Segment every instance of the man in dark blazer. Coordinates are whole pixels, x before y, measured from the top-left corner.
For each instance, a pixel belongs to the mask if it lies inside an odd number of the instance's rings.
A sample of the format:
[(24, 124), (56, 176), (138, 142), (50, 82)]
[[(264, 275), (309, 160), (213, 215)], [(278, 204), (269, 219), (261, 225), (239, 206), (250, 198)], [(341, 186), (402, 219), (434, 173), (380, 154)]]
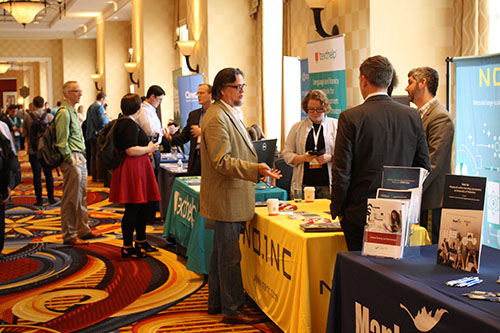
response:
[(432, 243), (438, 243), (443, 200), (445, 177), (446, 173), (451, 173), (451, 159), (454, 134), (454, 126), (453, 121), (449, 113), (437, 100), (435, 96), (439, 82), (439, 77), (438, 73), (435, 69), (428, 67), (420, 67), (411, 70), (408, 74), (408, 85), (406, 89), (410, 102), (413, 102), (418, 108), (426, 135), (431, 164), (431, 173), (424, 182), (422, 202), (422, 211), (420, 219), (420, 225), (427, 229), (428, 217), (428, 210), (432, 210)]
[(229, 324), (253, 324), (263, 320), (263, 316), (251, 313), (244, 309), (245, 298), (240, 267), (241, 255), (239, 244), (240, 233), (245, 223), (253, 218), (255, 211), (255, 196), (253, 183), (257, 182), (260, 175), (280, 178), (279, 173), (273, 171), (264, 163), (258, 163), (258, 159), (243, 122), (241, 109), (245, 88), (243, 73), (237, 68), (225, 68), (216, 75), (213, 86), (213, 96), (215, 101), (207, 111), (202, 122), (201, 157), (203, 166), (200, 193), (200, 214), (215, 224), (214, 240), (209, 269), (208, 282), (209, 293), (208, 302), (208, 314), (223, 314), (222, 322)]
[(353, 251), (362, 249), (363, 233), (366, 218), (367, 198), (375, 198), (377, 189), (381, 186), (383, 166), (405, 166), (422, 167), (430, 170), (429, 155), (424, 130), (419, 116), (416, 110), (392, 100), (387, 94), (387, 90), (392, 80), (394, 70), (388, 59), (382, 56), (376, 56), (366, 59), (360, 66), (359, 84), (362, 95), (365, 100), (363, 104), (346, 110), (341, 113), (339, 118), (332, 169), (332, 196), (331, 209), (332, 217), (339, 217), (349, 251)]
[(182, 131), (166, 138), (170, 141), (171, 145), (175, 145), (180, 146), (190, 141), (190, 149), (187, 174), (189, 176), (201, 176), (201, 170), (200, 146), (201, 138), (201, 121), (206, 111), (212, 103), (212, 86), (208, 84), (200, 84), (197, 93), (199, 104), (203, 106), (199, 109), (190, 112), (186, 125)]

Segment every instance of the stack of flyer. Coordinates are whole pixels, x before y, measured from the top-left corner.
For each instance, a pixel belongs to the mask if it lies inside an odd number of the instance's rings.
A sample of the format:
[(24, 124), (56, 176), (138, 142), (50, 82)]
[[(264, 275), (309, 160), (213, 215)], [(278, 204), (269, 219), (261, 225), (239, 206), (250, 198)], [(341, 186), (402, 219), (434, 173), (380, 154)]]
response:
[(479, 272), (480, 263), (481, 241), (486, 183), (487, 179), (483, 177), (477, 177), (453, 175), (446, 175), (442, 214), (438, 246), (437, 263), (458, 269), (475, 273)]
[(402, 258), (405, 246), (409, 245), (410, 230), (411, 224), (419, 224), (422, 190), (423, 183), (428, 174), (427, 170), (422, 168), (414, 167), (384, 166), (383, 172), (382, 187), (377, 190), (377, 195), (376, 199), (368, 199), (367, 215), (362, 252), (365, 255), (370, 255), (394, 258)]
[(408, 200), (410, 205), (408, 215), (408, 221), (412, 224), (419, 224), (420, 216), (422, 192), (423, 192), (423, 184), (429, 173), (426, 169), (418, 167), (383, 166), (382, 188), (377, 190), (377, 198), (400, 200)]

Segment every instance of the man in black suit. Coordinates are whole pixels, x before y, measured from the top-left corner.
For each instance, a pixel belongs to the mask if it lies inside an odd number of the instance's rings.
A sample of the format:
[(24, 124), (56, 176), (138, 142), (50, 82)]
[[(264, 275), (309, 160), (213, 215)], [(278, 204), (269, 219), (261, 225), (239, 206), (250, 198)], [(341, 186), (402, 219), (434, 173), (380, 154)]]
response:
[(387, 90), (392, 80), (394, 70), (388, 59), (382, 56), (376, 56), (366, 59), (360, 66), (359, 84), (362, 95), (365, 100), (363, 104), (346, 110), (340, 114), (333, 159), (332, 176), (332, 198), (331, 209), (332, 217), (339, 217), (349, 251), (361, 250), (362, 246), (364, 226), (366, 222), (367, 198), (375, 198), (377, 189), (381, 184), (383, 166), (406, 166), (423, 167), (430, 171), (430, 162), (425, 133), (418, 112), (414, 109), (394, 101), (387, 95)]
[(190, 112), (186, 125), (182, 131), (166, 138), (170, 141), (171, 145), (176, 145), (180, 146), (190, 141), (190, 149), (187, 174), (189, 176), (201, 176), (201, 170), (200, 147), (201, 121), (206, 111), (212, 103), (212, 86), (208, 84), (200, 84), (197, 91), (198, 101), (202, 108)]

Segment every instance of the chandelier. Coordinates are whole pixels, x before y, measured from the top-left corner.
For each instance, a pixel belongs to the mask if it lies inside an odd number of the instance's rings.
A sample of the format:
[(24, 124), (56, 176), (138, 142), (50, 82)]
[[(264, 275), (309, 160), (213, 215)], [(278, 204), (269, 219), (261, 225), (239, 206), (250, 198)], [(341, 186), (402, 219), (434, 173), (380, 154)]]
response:
[(6, 12), (10, 13), (17, 22), (21, 23), (24, 27), (28, 24), (32, 22), (38, 13), (43, 9), (45, 9), (50, 6), (56, 6), (59, 10), (59, 14), (66, 9), (66, 0), (0, 0), (0, 8), (3, 8)]

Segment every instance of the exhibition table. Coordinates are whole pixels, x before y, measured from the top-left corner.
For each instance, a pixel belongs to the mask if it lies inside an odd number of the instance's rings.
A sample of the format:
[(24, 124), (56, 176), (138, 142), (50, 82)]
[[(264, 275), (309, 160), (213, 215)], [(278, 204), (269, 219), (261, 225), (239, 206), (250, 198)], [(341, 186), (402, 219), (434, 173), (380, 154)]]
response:
[[(437, 245), (422, 246), (419, 256), (397, 260), (362, 256), (359, 252), (338, 253), (332, 287), (337, 291), (332, 294), (328, 319), (328, 332), (383, 332), (389, 329), (393, 332), (462, 332), (500, 332), (500, 303), (471, 299), (461, 295), (473, 291), (487, 291), (500, 292), (500, 284), (496, 282), (499, 278), (500, 270), (500, 251), (486, 246), (482, 248), (479, 274), (456, 270), (450, 267), (436, 264), (437, 252)], [(485, 282), (468, 288), (448, 287), (444, 282), (469, 276), (478, 276)]]
[[(245, 233), (240, 239), (242, 254), (241, 268), (245, 290), (258, 305), (261, 310), (285, 332), (325, 332), (331, 289), (331, 279), (333, 275), (337, 252), (347, 251), (343, 232), (312, 232), (304, 233), (300, 228), (301, 221), (282, 215), (272, 217), (268, 216), (267, 207), (256, 208), (256, 214), (253, 220), (246, 225)], [(319, 199), (312, 203), (297, 203), (298, 209), (330, 218), (329, 205), (331, 200)], [(424, 228), (415, 226), (413, 235), (410, 240), (412, 244), (429, 244), (430, 240)]]
[[(199, 214), (199, 205), (200, 177), (183, 177), (175, 178), (171, 192), (168, 208), (165, 219), (163, 236), (167, 237), (171, 235), (175, 236), (177, 243), (186, 249), (187, 264), (186, 268), (197, 273), (208, 274), (209, 262), (212, 249), (214, 231), (210, 229), (205, 228), (206, 219)], [(256, 201), (264, 201), (269, 198), (276, 198), (282, 200), (287, 200), (287, 191), (274, 187), (265, 189), (256, 189), (255, 193)], [(162, 197), (166, 194), (161, 192)]]
[(185, 162), (183, 165), (183, 169), (179, 168), (176, 162), (172, 161), (173, 162), (165, 162), (160, 164), (160, 168), (158, 176), (158, 182), (159, 190), (161, 194), (161, 199), (159, 205), (161, 217), (165, 218), (167, 211), (174, 182), (174, 178), (184, 176), (187, 174), (187, 165)]

